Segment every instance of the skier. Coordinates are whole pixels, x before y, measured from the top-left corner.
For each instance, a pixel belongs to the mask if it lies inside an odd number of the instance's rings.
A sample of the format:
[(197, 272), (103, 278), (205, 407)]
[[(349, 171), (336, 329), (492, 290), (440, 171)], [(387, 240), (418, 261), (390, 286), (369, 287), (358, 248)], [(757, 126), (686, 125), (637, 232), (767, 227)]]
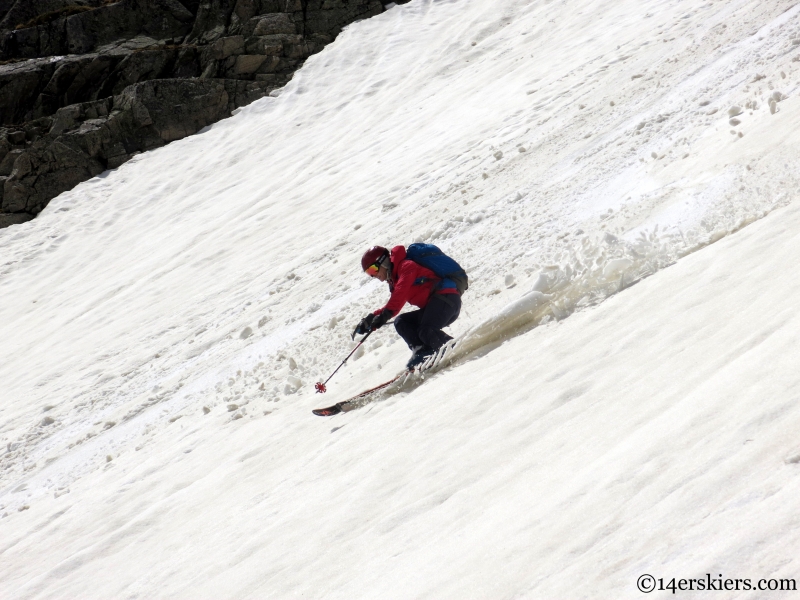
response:
[[(388, 283), (391, 294), (390, 299), (384, 307), (369, 314), (357, 325), (354, 334), (364, 334), (381, 327), (400, 311), (407, 302), (420, 309), (399, 315), (394, 322), (396, 330), (413, 352), (406, 366), (409, 370), (421, 364), (452, 338), (441, 330), (458, 319), (461, 307), (461, 293), (467, 286), (466, 274), (457, 264), (434, 246), (417, 244), (411, 244), (408, 252), (433, 268), (429, 268), (410, 259), (404, 246), (396, 246), (390, 251), (380, 246), (371, 247), (361, 258), (362, 269), (370, 276)], [(439, 276), (433, 269), (439, 270)]]

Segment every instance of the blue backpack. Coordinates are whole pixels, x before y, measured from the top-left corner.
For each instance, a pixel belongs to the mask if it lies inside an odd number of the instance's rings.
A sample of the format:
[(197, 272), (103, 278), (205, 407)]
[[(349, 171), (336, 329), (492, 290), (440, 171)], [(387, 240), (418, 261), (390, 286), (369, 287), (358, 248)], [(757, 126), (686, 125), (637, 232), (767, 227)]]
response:
[(406, 258), (434, 272), (441, 280), (435, 289), (450, 288), (455, 288), (460, 295), (468, 289), (468, 277), (463, 268), (454, 260), (445, 254), (435, 245), (420, 243), (413, 243), (406, 249)]

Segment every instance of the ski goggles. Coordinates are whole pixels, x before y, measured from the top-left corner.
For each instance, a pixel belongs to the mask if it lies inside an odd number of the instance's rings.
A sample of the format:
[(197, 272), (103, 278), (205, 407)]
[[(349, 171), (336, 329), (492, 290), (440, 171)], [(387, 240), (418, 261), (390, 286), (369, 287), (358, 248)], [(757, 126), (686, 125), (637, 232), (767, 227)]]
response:
[(387, 257), (383, 256), (377, 261), (373, 264), (368, 267), (365, 271), (370, 277), (375, 277), (378, 273), (381, 267), (385, 261)]

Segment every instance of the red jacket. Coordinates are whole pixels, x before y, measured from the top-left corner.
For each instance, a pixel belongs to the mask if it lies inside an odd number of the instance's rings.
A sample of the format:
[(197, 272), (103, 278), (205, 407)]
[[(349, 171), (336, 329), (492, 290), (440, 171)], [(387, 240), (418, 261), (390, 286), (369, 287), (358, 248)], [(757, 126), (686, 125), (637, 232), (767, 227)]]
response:
[(440, 280), (434, 272), (406, 258), (406, 251), (404, 246), (397, 246), (391, 249), (390, 258), (392, 265), (391, 276), (388, 280), (391, 296), (386, 305), (373, 313), (377, 315), (388, 309), (394, 317), (403, 307), (407, 302), (422, 309), (426, 306), (432, 293), (458, 293), (456, 289), (448, 288), (433, 290)]

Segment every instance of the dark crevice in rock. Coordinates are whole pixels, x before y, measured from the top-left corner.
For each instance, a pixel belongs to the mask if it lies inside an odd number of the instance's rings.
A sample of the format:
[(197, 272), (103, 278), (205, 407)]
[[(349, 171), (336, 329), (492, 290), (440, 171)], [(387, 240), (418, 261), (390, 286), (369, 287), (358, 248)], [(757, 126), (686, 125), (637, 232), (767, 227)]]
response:
[(53, 197), (110, 168), (118, 167), (134, 155), (191, 135), (287, 83), (308, 57), (322, 50), (349, 23), (381, 13), (388, 1), (373, 0), (0, 0), (0, 122), (5, 123), (0, 129), (0, 228), (28, 220), (41, 211)]
[(302, 29), (299, 33), (302, 35), (306, 35), (307, 30), (308, 16), (307, 12), (308, 10), (308, 0), (301, 0), (302, 10)]

